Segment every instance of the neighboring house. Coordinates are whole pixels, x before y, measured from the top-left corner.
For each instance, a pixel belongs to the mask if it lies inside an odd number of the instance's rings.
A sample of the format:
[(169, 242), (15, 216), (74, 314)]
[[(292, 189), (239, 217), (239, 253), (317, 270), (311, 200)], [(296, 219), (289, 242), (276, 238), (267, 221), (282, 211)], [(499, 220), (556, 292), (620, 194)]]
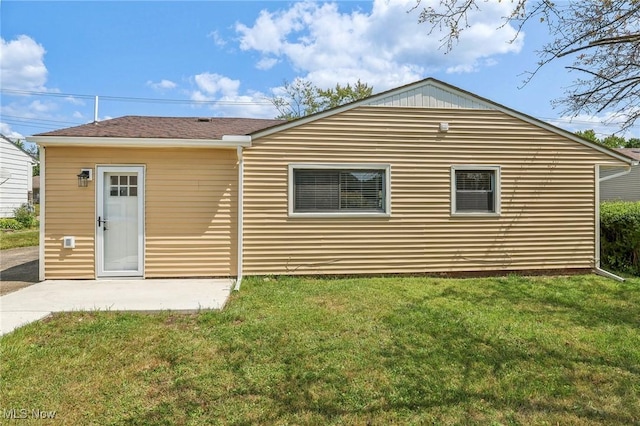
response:
[(30, 203), (32, 199), (32, 170), (33, 166), (37, 161), (29, 154), (21, 148), (16, 145), (9, 139), (0, 134), (0, 217), (5, 218), (14, 216), (14, 210), (22, 205), (26, 203)]
[[(640, 201), (640, 165), (632, 166), (630, 171), (618, 168), (601, 169), (601, 174), (602, 180), (600, 190), (600, 201)], [(617, 151), (636, 160), (640, 160), (640, 148), (618, 148)]]
[(35, 176), (32, 178), (33, 196), (33, 203), (35, 204), (39, 204), (40, 196), (40, 176)]
[[(629, 167), (632, 159), (521, 113), (431, 78), (291, 122), (258, 119), (124, 117), (41, 134), (27, 139), (41, 145), (41, 278), (54, 279), (122, 276), (161, 277), (238, 276), (270, 274), (343, 274), (544, 272), (593, 270), (599, 266), (598, 193), (600, 166)], [(91, 176), (86, 187), (82, 187), (78, 175)]]

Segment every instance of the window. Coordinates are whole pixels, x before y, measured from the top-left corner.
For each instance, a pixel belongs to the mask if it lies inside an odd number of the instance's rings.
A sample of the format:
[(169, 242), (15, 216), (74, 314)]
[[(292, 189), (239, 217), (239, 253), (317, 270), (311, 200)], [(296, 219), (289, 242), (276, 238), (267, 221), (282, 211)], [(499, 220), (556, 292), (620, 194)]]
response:
[(135, 175), (130, 176), (124, 175), (111, 175), (109, 180), (110, 186), (110, 196), (128, 196), (133, 197), (137, 196), (137, 176)]
[(342, 215), (352, 215), (356, 214), (371, 215), (387, 215), (389, 211), (388, 189), (389, 183), (389, 165), (357, 165), (290, 165), (289, 214), (294, 215), (313, 215), (317, 214)]
[(500, 168), (497, 166), (452, 166), (452, 214), (465, 214), (496, 215), (500, 214)]

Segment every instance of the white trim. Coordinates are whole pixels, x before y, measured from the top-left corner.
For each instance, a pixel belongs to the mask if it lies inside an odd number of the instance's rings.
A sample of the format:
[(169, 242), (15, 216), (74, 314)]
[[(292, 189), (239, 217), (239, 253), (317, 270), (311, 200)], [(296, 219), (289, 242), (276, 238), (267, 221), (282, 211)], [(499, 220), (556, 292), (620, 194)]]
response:
[(223, 135), (221, 140), (225, 142), (234, 143), (239, 144), (239, 146), (246, 146), (246, 145), (250, 146), (252, 138), (251, 136), (247, 135)]
[(594, 245), (595, 243), (594, 252), (594, 266), (596, 269), (600, 268), (600, 247), (601, 243), (600, 236), (600, 183), (601, 181), (599, 177), (600, 175), (600, 165), (596, 164), (594, 167), (594, 202), (595, 206), (594, 217), (595, 238)]
[[(391, 168), (390, 164), (371, 163), (289, 163), (288, 168), (288, 217), (297, 218), (386, 218), (391, 217)], [(351, 170), (355, 169), (372, 170), (384, 170), (385, 174), (385, 187), (384, 185), (385, 208), (385, 212), (360, 212), (356, 211), (350, 212), (345, 211), (327, 212), (294, 212), (294, 186), (293, 177), (295, 169), (339, 170)]]
[(29, 142), (36, 143), (43, 146), (85, 146), (108, 147), (125, 147), (148, 148), (167, 147), (190, 148), (235, 148), (239, 146), (246, 147), (251, 147), (251, 136), (243, 136), (225, 135), (220, 139), (186, 139), (152, 138), (131, 138), (109, 137), (84, 137), (62, 136), (33, 136), (25, 138)]
[(594, 167), (594, 174), (595, 188), (594, 195), (595, 207), (594, 211), (595, 233), (594, 262), (594, 269), (596, 274), (621, 282), (625, 282), (625, 279), (608, 271), (601, 269), (601, 238), (600, 234), (601, 230), (600, 219), (600, 182), (608, 179), (600, 179), (600, 165), (596, 164)]
[[(458, 165), (452, 165), (450, 172), (450, 184), (451, 198), (450, 213), (452, 217), (500, 217), (501, 213), (501, 166), (497, 165), (483, 165), (462, 164)], [(473, 170), (494, 171), (495, 177), (494, 212), (460, 212), (456, 211), (456, 181), (455, 172), (458, 170)]]
[[(600, 268), (600, 182), (606, 181), (606, 178), (600, 179), (600, 165), (596, 164), (594, 168), (594, 172), (595, 190), (594, 199), (596, 207), (595, 209), (594, 219), (596, 232), (595, 239), (595, 244), (594, 269), (597, 274), (607, 278), (621, 282), (625, 282), (625, 279), (615, 274)], [(619, 176), (618, 174), (613, 176)]]
[(138, 269), (135, 271), (104, 271), (104, 249), (102, 237), (96, 225), (95, 230), (95, 273), (97, 278), (110, 277), (140, 277), (144, 278), (145, 272), (145, 241), (146, 237), (145, 220), (146, 188), (146, 165), (124, 165), (96, 164), (95, 192), (96, 196), (95, 205), (95, 215), (94, 220), (96, 220), (100, 211), (100, 207), (104, 201), (104, 172), (138, 172), (138, 234), (137, 238), (138, 244)]
[(624, 171), (610, 175), (600, 178), (598, 174), (597, 176), (600, 182), (602, 182), (629, 174), (631, 171), (631, 167), (627, 167)]
[(624, 278), (602, 269), (598, 267), (599, 268), (595, 268), (596, 275), (597, 274), (603, 276), (607, 278), (613, 279), (619, 282), (623, 282), (627, 281)]
[(45, 281), (45, 230), (46, 204), (45, 189), (46, 181), (45, 177), (46, 173), (46, 150), (44, 146), (39, 146), (40, 160), (40, 192), (39, 196), (40, 204), (39, 245), (39, 281)]
[(234, 290), (239, 291), (240, 289), (243, 276), (243, 197), (244, 164), (243, 157), (243, 147), (237, 147), (238, 169), (238, 196), (237, 215), (238, 213), (237, 222), (237, 276)]

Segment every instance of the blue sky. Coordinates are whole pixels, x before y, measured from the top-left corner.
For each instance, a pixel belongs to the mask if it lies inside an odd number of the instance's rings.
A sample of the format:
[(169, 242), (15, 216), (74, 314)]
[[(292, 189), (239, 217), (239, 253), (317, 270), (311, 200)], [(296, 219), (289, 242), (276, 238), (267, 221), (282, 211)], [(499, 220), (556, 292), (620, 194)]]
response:
[[(11, 137), (20, 137), (94, 121), (94, 96), (99, 96), (99, 119), (130, 115), (271, 117), (277, 114), (267, 99), (277, 93), (284, 81), (303, 76), (322, 88), (362, 80), (379, 92), (431, 76), (530, 115), (571, 130), (594, 128), (601, 134), (612, 134), (617, 127), (600, 125), (601, 117), (578, 116), (570, 121), (559, 109), (552, 109), (551, 101), (562, 95), (562, 87), (571, 84), (572, 77), (559, 62), (546, 67), (522, 89), (523, 73), (536, 67), (535, 51), (546, 39), (546, 26), (533, 24), (513, 43), (509, 43), (516, 31), (510, 26), (499, 28), (511, 2), (490, 2), (470, 18), (471, 26), (451, 53), (439, 48), (439, 35), (428, 35), (429, 26), (417, 24), (418, 12), (409, 12), (416, 0), (338, 1), (334, 2), (294, 1), (206, 1), (180, 2), (158, 1), (96, 1), (44, 2), (3, 0), (0, 4), (2, 46), (0, 52), (2, 96), (0, 102), (0, 132)], [(637, 125), (626, 135), (640, 137)]]

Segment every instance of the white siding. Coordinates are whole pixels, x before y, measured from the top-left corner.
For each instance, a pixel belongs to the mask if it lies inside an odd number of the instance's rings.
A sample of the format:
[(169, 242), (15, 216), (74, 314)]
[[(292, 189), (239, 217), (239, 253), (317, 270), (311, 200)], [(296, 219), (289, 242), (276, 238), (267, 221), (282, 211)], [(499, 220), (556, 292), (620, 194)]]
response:
[[(628, 174), (602, 182), (600, 189), (600, 201), (640, 201), (640, 166), (633, 166), (631, 170)], [(624, 168), (611, 168), (609, 169), (602, 169), (600, 176), (603, 177), (618, 173), (624, 170)]]
[(494, 109), (487, 104), (464, 94), (446, 90), (442, 88), (431, 85), (424, 85), (413, 89), (404, 91), (399, 93), (393, 93), (386, 97), (376, 98), (371, 102), (365, 103), (374, 106), (388, 106), (407, 107), (430, 108), (459, 109)]
[(12, 217), (14, 209), (28, 201), (28, 193), (31, 187), (32, 169), (32, 158), (7, 140), (0, 138), (0, 217)]

